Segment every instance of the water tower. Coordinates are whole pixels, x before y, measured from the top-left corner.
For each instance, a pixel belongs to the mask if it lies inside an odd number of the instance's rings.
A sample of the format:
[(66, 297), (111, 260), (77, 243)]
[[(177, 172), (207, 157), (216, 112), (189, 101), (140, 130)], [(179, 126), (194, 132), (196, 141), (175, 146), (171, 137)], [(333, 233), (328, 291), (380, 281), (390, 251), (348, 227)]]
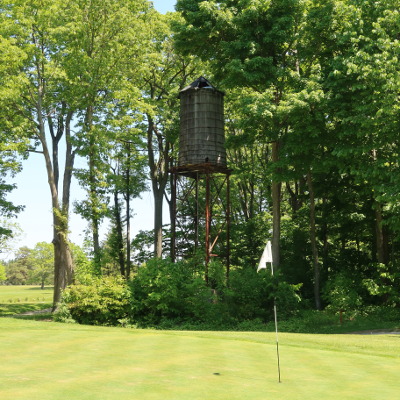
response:
[(229, 274), (230, 261), (229, 257), (230, 249), (230, 194), (229, 181), (230, 171), (227, 167), (225, 146), (223, 101), (224, 93), (218, 90), (204, 77), (200, 77), (180, 92), (180, 127), (178, 164), (171, 171), (173, 176), (172, 195), (172, 259), (186, 257), (202, 251), (205, 259), (205, 278), (208, 283), (208, 267), (213, 256), (225, 263), (227, 278)]

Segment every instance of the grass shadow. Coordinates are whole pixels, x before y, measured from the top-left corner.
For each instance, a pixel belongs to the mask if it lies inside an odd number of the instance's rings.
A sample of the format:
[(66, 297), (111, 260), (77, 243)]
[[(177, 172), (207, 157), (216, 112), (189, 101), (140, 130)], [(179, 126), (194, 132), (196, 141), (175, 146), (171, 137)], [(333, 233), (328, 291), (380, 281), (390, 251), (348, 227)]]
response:
[(25, 289), (25, 290), (30, 291), (40, 291), (53, 290), (53, 287), (51, 286), (45, 286), (43, 289), (39, 286), (35, 287), (30, 287)]
[(4, 304), (0, 304), (0, 316), (7, 317), (11, 317), (25, 313), (30, 312), (35, 312), (52, 307), (52, 303), (14, 303), (6, 304), (2, 303)]
[(53, 316), (52, 312), (40, 312), (40, 313), (28, 315), (22, 314), (20, 314), (12, 316), (12, 318), (14, 318), (22, 320), (43, 321), (53, 322)]

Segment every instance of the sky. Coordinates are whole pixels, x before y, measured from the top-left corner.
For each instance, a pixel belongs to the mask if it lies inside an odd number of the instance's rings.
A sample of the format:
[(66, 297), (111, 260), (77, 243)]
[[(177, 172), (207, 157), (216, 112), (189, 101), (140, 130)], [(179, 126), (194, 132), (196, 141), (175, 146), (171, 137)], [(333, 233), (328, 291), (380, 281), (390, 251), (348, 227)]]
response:
[(176, 3), (176, 0), (152, 0), (155, 9), (161, 13), (165, 13), (169, 11), (174, 11), (174, 7)]
[[(16, 177), (10, 180), (18, 186), (6, 198), (16, 205), (24, 205), (24, 209), (12, 222), (16, 222), (22, 230), (21, 235), (12, 242), (14, 251), (20, 247), (25, 246), (32, 248), (39, 242), (52, 242), (52, 217), (50, 191), (47, 181), (44, 161), (42, 154), (31, 153), (29, 159), (23, 162), (23, 170)], [(141, 199), (135, 199), (132, 203), (133, 217), (131, 221), (131, 236), (135, 235), (140, 230), (148, 230), (153, 228), (153, 216), (154, 210), (151, 192), (144, 192)], [(84, 231), (87, 227), (87, 222), (82, 220), (80, 216), (71, 212), (70, 219), (70, 241), (81, 246), (85, 237)], [(152, 0), (153, 4), (156, 10), (162, 13), (174, 10), (175, 0)], [(71, 203), (84, 198), (85, 194), (74, 179), (72, 183), (71, 194)], [(13, 257), (13, 252), (4, 252), (0, 250), (0, 259), (9, 259)], [(102, 227), (101, 233), (103, 237), (108, 227), (107, 221)], [(76, 166), (84, 162), (78, 158)], [(165, 217), (167, 211), (165, 206)]]

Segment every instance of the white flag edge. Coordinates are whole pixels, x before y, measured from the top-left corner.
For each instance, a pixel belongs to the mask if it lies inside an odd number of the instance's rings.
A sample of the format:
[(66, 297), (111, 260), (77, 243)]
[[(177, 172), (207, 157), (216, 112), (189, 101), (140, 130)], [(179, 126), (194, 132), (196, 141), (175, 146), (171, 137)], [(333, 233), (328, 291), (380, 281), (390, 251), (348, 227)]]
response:
[(260, 260), (257, 270), (258, 273), (260, 269), (266, 269), (266, 263), (272, 263), (273, 261), (272, 252), (272, 248), (271, 243), (272, 242), (268, 241), (267, 242)]

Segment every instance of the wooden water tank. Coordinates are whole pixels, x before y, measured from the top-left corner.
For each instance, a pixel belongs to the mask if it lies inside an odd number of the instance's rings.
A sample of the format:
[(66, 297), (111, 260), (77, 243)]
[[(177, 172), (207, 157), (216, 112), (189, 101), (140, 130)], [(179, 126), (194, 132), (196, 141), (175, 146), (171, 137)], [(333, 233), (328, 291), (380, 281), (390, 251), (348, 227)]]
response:
[(179, 150), (178, 167), (205, 164), (220, 167), (226, 167), (226, 156), (224, 130), (223, 92), (216, 90), (204, 77), (200, 77), (195, 81), (180, 92), (180, 127)]

